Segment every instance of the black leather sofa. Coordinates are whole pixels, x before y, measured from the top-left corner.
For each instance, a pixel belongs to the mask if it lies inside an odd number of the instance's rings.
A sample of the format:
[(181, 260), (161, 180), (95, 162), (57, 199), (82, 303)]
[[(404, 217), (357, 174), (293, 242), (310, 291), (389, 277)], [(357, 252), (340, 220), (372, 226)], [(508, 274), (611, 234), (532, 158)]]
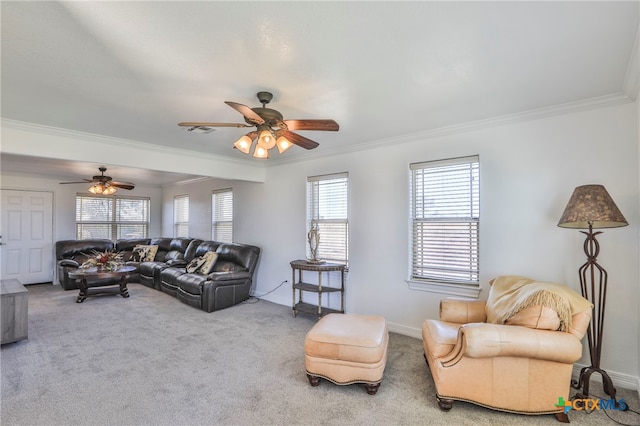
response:
[[(155, 238), (136, 240), (117, 240), (115, 243), (109, 240), (66, 240), (56, 242), (56, 257), (58, 265), (58, 276), (61, 286), (66, 290), (77, 288), (76, 281), (68, 277), (68, 271), (77, 268), (92, 254), (92, 250), (99, 251), (111, 250), (121, 252), (126, 262), (138, 266), (138, 273), (131, 276), (129, 282), (138, 282), (171, 295), (191, 306), (210, 312), (228, 307), (246, 300), (249, 295), (260, 254), (260, 248), (252, 245), (235, 243), (225, 243), (187, 238)], [(204, 256), (209, 251), (217, 252), (217, 259), (211, 272), (205, 275), (197, 272), (191, 273), (186, 272), (186, 265), (196, 257)], [(133, 256), (133, 248), (137, 245), (157, 245), (158, 249), (153, 261), (138, 262)]]

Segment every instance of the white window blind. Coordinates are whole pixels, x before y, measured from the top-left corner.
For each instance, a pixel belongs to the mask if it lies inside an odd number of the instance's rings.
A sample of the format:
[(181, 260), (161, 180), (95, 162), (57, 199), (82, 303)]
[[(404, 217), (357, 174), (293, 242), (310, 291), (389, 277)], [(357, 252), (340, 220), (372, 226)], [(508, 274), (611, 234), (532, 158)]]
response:
[[(318, 257), (323, 260), (339, 263), (348, 264), (349, 241), (348, 234), (348, 173), (307, 177), (307, 233), (314, 225), (318, 227), (319, 235)], [(307, 257), (311, 257), (309, 246), (306, 244)]]
[(459, 284), (479, 286), (479, 228), (480, 210), (479, 179), (479, 158), (474, 156), (447, 160), (411, 164), (411, 217), (412, 235), (411, 280), (422, 280), (447, 284)]
[(148, 238), (150, 214), (149, 210), (150, 202), (149, 198), (115, 196), (107, 196), (76, 194), (76, 239), (109, 239), (113, 240), (121, 238), (133, 239)]
[(189, 195), (180, 195), (174, 197), (174, 237), (189, 237)]
[(219, 190), (213, 191), (212, 198), (212, 240), (223, 242), (233, 242), (233, 193), (232, 189), (223, 189)]

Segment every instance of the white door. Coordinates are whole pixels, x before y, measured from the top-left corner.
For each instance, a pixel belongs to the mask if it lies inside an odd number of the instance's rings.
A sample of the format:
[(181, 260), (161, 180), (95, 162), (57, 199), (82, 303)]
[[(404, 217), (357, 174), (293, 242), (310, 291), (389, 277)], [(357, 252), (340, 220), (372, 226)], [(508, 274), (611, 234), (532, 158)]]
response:
[(50, 282), (53, 280), (53, 192), (9, 190), (0, 190), (1, 196), (0, 279), (16, 279), (23, 284)]

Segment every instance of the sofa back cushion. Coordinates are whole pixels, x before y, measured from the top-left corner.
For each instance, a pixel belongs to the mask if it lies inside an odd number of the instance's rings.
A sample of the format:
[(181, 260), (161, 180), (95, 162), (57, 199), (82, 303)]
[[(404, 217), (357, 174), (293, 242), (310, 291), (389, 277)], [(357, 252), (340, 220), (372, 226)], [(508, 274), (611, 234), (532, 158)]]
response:
[(256, 266), (260, 251), (258, 247), (250, 245), (231, 243), (221, 243), (217, 250), (218, 258), (213, 269), (214, 272), (229, 272), (241, 269), (243, 269), (253, 274)]
[(170, 244), (169, 249), (164, 256), (164, 261), (175, 260), (179, 260), (184, 259), (184, 255), (188, 247), (192, 240), (191, 238), (173, 238)]
[(184, 259), (186, 262), (190, 262), (192, 260), (196, 257), (196, 253), (199, 246), (203, 241), (199, 239), (192, 239), (184, 253)]
[(215, 252), (221, 244), (220, 242), (214, 241), (202, 241), (198, 246), (195, 253), (194, 257), (200, 257), (204, 256), (207, 252), (213, 251)]
[(114, 245), (111, 240), (103, 239), (89, 239), (85, 240), (65, 240), (57, 241), (55, 246), (56, 254), (56, 260), (71, 259), (81, 263), (89, 257), (93, 257), (93, 250), (101, 252), (114, 250)]
[(173, 240), (173, 238), (152, 238), (148, 245), (152, 245), (159, 246), (154, 257), (154, 261), (164, 262), (166, 255), (171, 249), (171, 243)]

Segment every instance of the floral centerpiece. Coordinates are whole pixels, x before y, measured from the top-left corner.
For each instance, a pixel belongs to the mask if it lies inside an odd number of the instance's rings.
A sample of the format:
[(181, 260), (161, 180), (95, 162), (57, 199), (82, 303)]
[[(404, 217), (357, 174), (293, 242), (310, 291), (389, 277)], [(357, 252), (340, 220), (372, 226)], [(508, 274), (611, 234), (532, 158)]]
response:
[(84, 269), (91, 268), (95, 267), (100, 270), (113, 271), (119, 268), (124, 263), (123, 258), (123, 254), (115, 252), (109, 251), (100, 252), (92, 249), (92, 257), (89, 257), (80, 267)]

